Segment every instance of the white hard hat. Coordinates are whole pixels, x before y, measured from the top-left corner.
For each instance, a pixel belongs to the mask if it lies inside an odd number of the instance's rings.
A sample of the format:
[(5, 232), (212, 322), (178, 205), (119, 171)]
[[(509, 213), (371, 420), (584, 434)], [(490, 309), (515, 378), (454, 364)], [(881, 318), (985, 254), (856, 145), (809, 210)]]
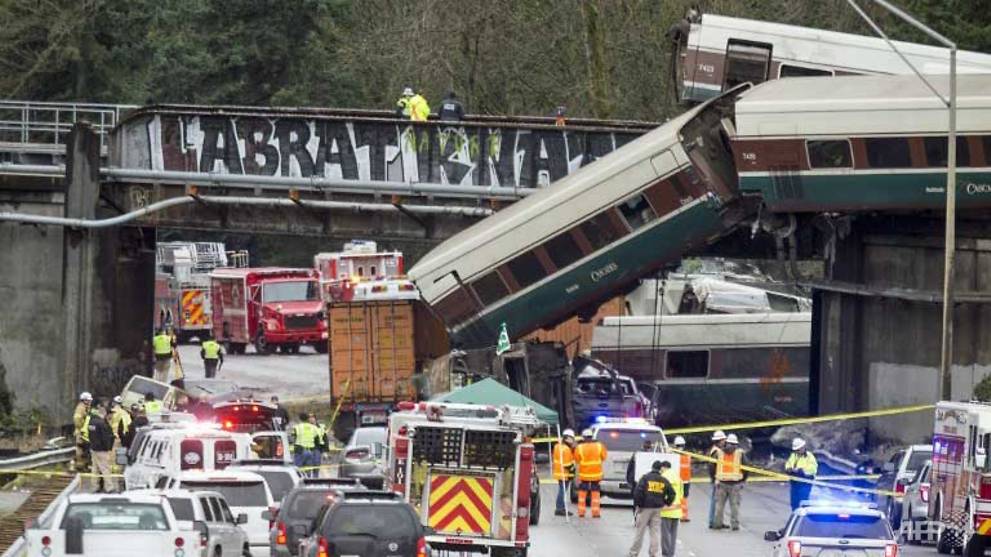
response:
[(88, 392), (85, 391), (80, 394), (79, 399), (79, 400), (84, 401), (91, 401), (93, 400), (93, 396)]
[(582, 437), (585, 438), (591, 438), (593, 437), (593, 433), (591, 429), (584, 429), (582, 432)]
[(563, 431), (562, 434), (563, 437), (570, 437), (574, 438), (575, 437), (575, 433), (572, 429), (568, 428)]
[(414, 90), (410, 87), (405, 87), (403, 91), (403, 96), (413, 96), (414, 94)]
[(721, 430), (718, 430), (713, 433), (712, 437), (712, 441), (718, 441), (727, 439), (727, 437), (725, 433)]
[(791, 449), (794, 451), (800, 450), (806, 446), (806, 441), (800, 437), (796, 437), (792, 443)]
[(731, 433), (726, 438), (726, 439), (727, 444), (731, 444), (735, 445), (738, 444), (738, 439), (736, 435)]
[(113, 398), (113, 402), (116, 404), (122, 404), (123, 400), (121, 396), (119, 395), (118, 395)]
[(684, 446), (686, 443), (684, 437), (680, 436), (676, 436), (673, 442), (674, 446)]

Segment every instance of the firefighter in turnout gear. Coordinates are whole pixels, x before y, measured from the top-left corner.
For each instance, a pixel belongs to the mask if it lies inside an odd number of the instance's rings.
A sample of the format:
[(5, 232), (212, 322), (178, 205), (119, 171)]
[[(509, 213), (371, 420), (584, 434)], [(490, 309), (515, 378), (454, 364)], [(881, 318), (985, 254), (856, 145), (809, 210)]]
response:
[(206, 378), (214, 378), (216, 373), (223, 364), (224, 358), (224, 351), (221, 345), (208, 334), (205, 335), (206, 339), (201, 344), (200, 356), (204, 363), (205, 375)]
[(661, 556), (666, 557), (671, 557), (675, 556), (678, 526), (684, 517), (682, 502), (684, 498), (684, 488), (685, 484), (682, 479), (680, 470), (673, 470), (670, 462), (665, 461), (661, 463), (661, 476), (668, 481), (672, 487), (675, 497), (660, 510), (662, 547)]
[[(679, 476), (682, 482), (683, 490), (681, 501), (682, 515), (681, 522), (689, 522), (688, 509), (688, 498), (691, 485), (692, 467), (691, 456), (687, 454), (679, 454)], [(686, 442), (683, 436), (676, 436), (673, 442), (673, 446), (678, 450), (685, 451)]]
[(591, 516), (598, 519), (601, 515), (600, 496), (600, 483), (603, 477), (603, 465), (607, 457), (607, 450), (603, 444), (593, 439), (592, 429), (585, 429), (582, 433), (583, 440), (574, 450), (574, 459), (576, 464), (579, 484), (578, 491), (578, 501), (577, 514), (580, 518), (585, 516), (586, 500), (589, 494), (591, 495)]
[(574, 452), (575, 444), (574, 431), (566, 428), (562, 434), (562, 440), (555, 445), (552, 451), (552, 474), (558, 485), (558, 492), (556, 501), (555, 516), (566, 516), (565, 499), (570, 482), (573, 481), (575, 470)]
[(736, 434), (729, 434), (726, 439), (725, 448), (716, 448), (714, 456), (715, 462), (710, 465), (710, 473), (715, 481), (716, 505), (712, 529), (722, 529), (726, 527), (723, 520), (726, 502), (730, 504), (731, 526), (733, 531), (739, 530), (739, 509), (742, 488), (748, 474), (744, 469), (745, 464), (744, 451), (738, 447), (738, 440)]
[[(114, 438), (112, 454), (116, 455), (116, 450), (123, 446), (126, 437), (132, 421), (131, 416), (122, 406), (122, 397), (118, 395), (114, 397), (111, 403), (111, 409), (108, 415), (108, 419)], [(115, 462), (111, 462), (111, 466), (114, 473), (120, 472), (119, 466)]]
[[(807, 480), (814, 480), (818, 471), (818, 465), (815, 456), (808, 450), (805, 440), (801, 438), (795, 438), (792, 443), (792, 452), (787, 461), (784, 470), (786, 474)], [(802, 501), (808, 500), (812, 489), (812, 484), (792, 480), (790, 484), (790, 501), (792, 510), (799, 508)]]
[(75, 457), (73, 463), (74, 470), (77, 472), (87, 472), (89, 463), (88, 436), (88, 418), (93, 401), (92, 395), (88, 392), (82, 392), (79, 397), (79, 400), (74, 410), (73, 418), (75, 450)]
[(661, 510), (675, 503), (676, 493), (669, 480), (662, 475), (662, 461), (655, 461), (652, 465), (652, 470), (640, 478), (633, 491), (633, 495), (635, 522), (635, 531), (634, 540), (629, 552), (629, 557), (637, 557), (641, 549), (645, 533), (649, 533), (649, 556), (657, 557), (661, 543)]

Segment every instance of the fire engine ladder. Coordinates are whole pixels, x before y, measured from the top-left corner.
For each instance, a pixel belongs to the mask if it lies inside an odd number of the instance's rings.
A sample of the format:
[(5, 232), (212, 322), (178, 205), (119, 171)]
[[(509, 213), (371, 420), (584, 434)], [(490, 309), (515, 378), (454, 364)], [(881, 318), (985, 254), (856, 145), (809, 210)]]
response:
[(194, 263), (194, 272), (204, 273), (209, 272), (214, 268), (227, 266), (227, 255), (224, 244), (215, 242), (194, 242), (196, 257)]

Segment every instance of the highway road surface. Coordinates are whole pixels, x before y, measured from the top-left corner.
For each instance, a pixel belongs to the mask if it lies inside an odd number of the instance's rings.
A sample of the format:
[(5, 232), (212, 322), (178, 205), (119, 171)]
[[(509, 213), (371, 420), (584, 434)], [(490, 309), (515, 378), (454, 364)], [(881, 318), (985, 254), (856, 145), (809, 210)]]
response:
[[(300, 352), (294, 355), (276, 354), (265, 356), (255, 354), (253, 348), (249, 346), (247, 355), (225, 355), (225, 362), (217, 377), (233, 381), (241, 387), (253, 390), (262, 398), (267, 398), (272, 394), (278, 395), (282, 401), (321, 395), (327, 396), (329, 385), (328, 369), (329, 365), (328, 355), (316, 353), (311, 347), (305, 346), (300, 348)], [(199, 345), (180, 345), (179, 351), (184, 370), (189, 378), (202, 378), (204, 374)]]

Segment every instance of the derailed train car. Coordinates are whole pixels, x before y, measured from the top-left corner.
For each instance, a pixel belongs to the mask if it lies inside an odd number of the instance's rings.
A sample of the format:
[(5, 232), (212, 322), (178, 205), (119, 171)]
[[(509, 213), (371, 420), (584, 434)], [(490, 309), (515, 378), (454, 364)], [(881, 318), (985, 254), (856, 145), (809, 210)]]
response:
[(731, 228), (743, 214), (733, 209), (737, 198), (735, 170), (724, 123), (732, 119), (734, 101), (743, 86), (683, 114), (581, 170), (520, 201), (438, 245), (408, 272), (424, 298), (447, 324), (453, 343), (467, 347), (494, 345), (503, 322), (514, 339), (583, 311), (593, 311), (598, 305), (667, 262), (678, 259), (687, 248), (711, 241)]

